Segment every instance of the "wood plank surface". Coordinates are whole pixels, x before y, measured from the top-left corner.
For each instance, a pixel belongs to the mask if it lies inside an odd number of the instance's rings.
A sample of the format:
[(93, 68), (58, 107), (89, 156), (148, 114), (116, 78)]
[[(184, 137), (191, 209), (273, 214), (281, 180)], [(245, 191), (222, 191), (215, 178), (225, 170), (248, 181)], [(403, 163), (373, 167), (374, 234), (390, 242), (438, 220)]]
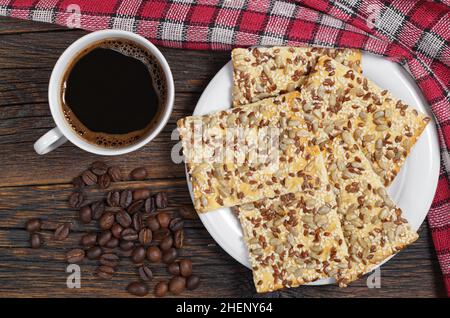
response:
[[(149, 180), (142, 182), (121, 182), (113, 185), (119, 189), (145, 186), (155, 191), (166, 190), (171, 201), (167, 211), (175, 215), (181, 205), (190, 204), (183, 165), (171, 161), (171, 150), (178, 140), (171, 140), (176, 120), (192, 113), (200, 94), (211, 79), (229, 59), (229, 52), (190, 51), (160, 48), (171, 66), (175, 80), (176, 94), (173, 114), (163, 132), (150, 144), (131, 154), (106, 159), (81, 151), (69, 143), (45, 156), (37, 156), (32, 147), (36, 139), (54, 126), (47, 103), (47, 88), (52, 68), (65, 48), (87, 32), (76, 30), (70, 30), (47, 24), (0, 18), (0, 259), (0, 297), (129, 297), (124, 290), (129, 282), (137, 278), (135, 265), (126, 260), (121, 263), (117, 274), (110, 281), (100, 280), (92, 275), (96, 263), (88, 260), (82, 264), (82, 289), (67, 289), (66, 284), (67, 275), (64, 254), (71, 248), (76, 246), (82, 234), (89, 230), (96, 230), (93, 226), (83, 226), (78, 223), (75, 211), (68, 207), (67, 198), (72, 191), (71, 180), (92, 162), (99, 159), (121, 166), (125, 172), (139, 166), (145, 166), (149, 172)], [(364, 277), (344, 290), (335, 286), (306, 286), (269, 295), (287, 297), (441, 297), (445, 296), (441, 275), (427, 224), (421, 226), (419, 240), (381, 268), (381, 288), (369, 289)], [(253, 297), (255, 292), (250, 271), (233, 259), (216, 244), (199, 220), (186, 221), (186, 245), (181, 254), (193, 260), (195, 272), (202, 278), (201, 288), (181, 295), (188, 297)], [(42, 232), (46, 245), (40, 249), (29, 249), (28, 235), (24, 229), (25, 220), (32, 217), (39, 217), (45, 220)], [(73, 232), (65, 242), (51, 240), (52, 230), (60, 222), (72, 222)], [(150, 286), (169, 277), (162, 265), (152, 265), (155, 278)], [(89, 201), (103, 196), (103, 191), (93, 188), (88, 191)]]

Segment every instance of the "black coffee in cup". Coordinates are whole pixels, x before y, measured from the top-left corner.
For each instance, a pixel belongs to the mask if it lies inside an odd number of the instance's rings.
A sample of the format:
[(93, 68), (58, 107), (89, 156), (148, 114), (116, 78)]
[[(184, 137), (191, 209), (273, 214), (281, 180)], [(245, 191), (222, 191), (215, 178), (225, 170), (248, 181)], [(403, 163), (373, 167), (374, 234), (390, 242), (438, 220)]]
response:
[(166, 85), (163, 71), (156, 59), (147, 50), (135, 43), (124, 40), (106, 40), (95, 44), (86, 49), (75, 58), (67, 69), (63, 78), (61, 93), (61, 103), (66, 120), (79, 136), (91, 143), (108, 148), (118, 148), (133, 144), (149, 134), (162, 115), (166, 97)]

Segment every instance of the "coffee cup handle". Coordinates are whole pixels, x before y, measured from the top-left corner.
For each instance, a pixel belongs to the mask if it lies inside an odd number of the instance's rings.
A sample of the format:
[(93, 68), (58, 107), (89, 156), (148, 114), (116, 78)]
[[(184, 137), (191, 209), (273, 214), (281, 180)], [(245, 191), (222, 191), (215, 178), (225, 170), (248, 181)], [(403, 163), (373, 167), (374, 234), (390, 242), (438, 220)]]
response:
[(67, 139), (62, 133), (58, 127), (55, 127), (55, 128), (49, 131), (38, 139), (34, 144), (34, 148), (37, 154), (42, 155), (49, 153), (63, 144), (67, 141)]

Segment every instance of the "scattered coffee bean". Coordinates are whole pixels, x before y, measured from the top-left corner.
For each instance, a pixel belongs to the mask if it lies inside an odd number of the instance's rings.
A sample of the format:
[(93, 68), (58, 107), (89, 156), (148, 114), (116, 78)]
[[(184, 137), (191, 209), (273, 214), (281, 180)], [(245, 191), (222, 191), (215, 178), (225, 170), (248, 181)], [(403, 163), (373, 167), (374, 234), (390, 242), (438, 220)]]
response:
[(165, 228), (167, 229), (160, 229), (154, 232), (153, 233), (153, 240), (156, 241), (160, 242), (165, 238), (171, 234), (169, 229)]
[(160, 229), (160, 225), (158, 221), (155, 216), (151, 216), (147, 218), (147, 225), (151, 230), (155, 232), (156, 231)]
[(145, 199), (144, 209), (146, 213), (154, 213), (156, 210), (156, 206), (155, 199), (152, 197)]
[(86, 251), (86, 254), (87, 258), (91, 260), (95, 260), (99, 259), (102, 254), (102, 250), (99, 246), (95, 246), (90, 248)]
[(144, 200), (139, 200), (134, 202), (127, 208), (128, 213), (132, 215), (138, 212), (142, 209), (144, 204)]
[(167, 268), (168, 272), (173, 275), (175, 276), (179, 276), (180, 274), (180, 267), (179, 262), (174, 262), (170, 264), (169, 264)]
[(26, 223), (25, 227), (27, 231), (31, 233), (31, 232), (35, 232), (40, 230), (42, 225), (42, 224), (41, 220), (37, 218), (32, 218), (34, 219), (29, 219)]
[(137, 246), (133, 251), (131, 255), (131, 259), (133, 263), (141, 263), (144, 261), (146, 254), (145, 248), (141, 246)]
[(177, 295), (181, 294), (184, 290), (186, 286), (186, 279), (183, 277), (179, 276), (175, 276), (174, 278), (173, 276), (169, 282), (169, 290), (172, 294)]
[(113, 267), (102, 265), (97, 268), (96, 273), (97, 276), (104, 279), (111, 279), (114, 274), (115, 271)]
[(130, 176), (132, 180), (141, 181), (141, 180), (145, 180), (147, 177), (147, 171), (144, 167), (140, 167), (131, 171)]
[(117, 182), (122, 181), (123, 177), (122, 178), (122, 173), (120, 168), (116, 166), (113, 166), (108, 168), (108, 174), (113, 182)]
[(120, 205), (120, 193), (117, 191), (110, 191), (107, 195), (106, 200), (108, 205), (112, 207), (119, 207)]
[(105, 246), (112, 237), (112, 233), (109, 231), (103, 231), (98, 237), (98, 244), (101, 246)]
[(115, 248), (119, 246), (119, 240), (117, 238), (113, 237), (106, 243), (105, 247), (110, 248)]
[(181, 276), (186, 277), (188, 277), (192, 275), (192, 261), (191, 261), (187, 259), (183, 259), (179, 261), (180, 272)]
[(131, 228), (127, 228), (122, 231), (121, 238), (126, 241), (134, 241), (138, 239), (138, 235), (136, 231), (135, 230)]
[(100, 256), (100, 264), (114, 268), (118, 266), (120, 258), (115, 254), (113, 253), (105, 253)]
[(98, 176), (98, 181), (97, 181), (99, 188), (103, 189), (107, 189), (110, 185), (111, 184), (111, 180), (109, 176), (110, 175), (105, 174)]
[(133, 243), (135, 242), (129, 241), (121, 240), (119, 245), (121, 249), (121, 250), (125, 251), (129, 251), (133, 249), (135, 244)]
[(120, 237), (121, 239), (121, 232), (123, 231), (123, 227), (120, 224), (116, 223), (111, 227), (111, 232), (114, 237), (119, 239)]
[(32, 233), (30, 236), (30, 244), (32, 248), (39, 248), (42, 244), (42, 238), (40, 234), (36, 233)]
[(141, 244), (141, 245), (146, 246), (150, 244), (152, 240), (152, 231), (148, 228), (143, 228), (139, 233), (139, 240)]
[(168, 198), (166, 193), (164, 192), (160, 192), (155, 195), (155, 199), (156, 207), (159, 208), (163, 209), (167, 207), (168, 205)]
[(92, 218), (95, 220), (99, 220), (105, 210), (105, 205), (103, 201), (97, 201), (91, 204), (92, 215)]
[(85, 185), (83, 180), (81, 176), (76, 176), (78, 177), (75, 177), (72, 181), (73, 186), (77, 189), (82, 189)]
[(79, 211), (79, 218), (81, 222), (85, 224), (89, 224), (92, 220), (92, 210), (90, 206), (86, 205), (82, 207), (81, 207)]
[(132, 219), (130, 215), (124, 210), (122, 210), (116, 214), (115, 218), (116, 220), (122, 227), (127, 228), (132, 224)]
[(171, 248), (163, 252), (162, 256), (162, 260), (165, 264), (169, 264), (175, 261), (178, 255), (178, 253), (176, 249), (175, 248)]
[(87, 170), (83, 172), (81, 176), (85, 184), (89, 186), (93, 185), (97, 183), (97, 175), (95, 175), (92, 171), (88, 170)]
[(162, 258), (162, 254), (160, 249), (158, 247), (154, 246), (149, 246), (151, 247), (148, 247), (146, 254), (148, 260), (153, 263), (158, 263), (160, 262)]
[(174, 233), (174, 247), (178, 249), (182, 248), (184, 245), (184, 230), (179, 230)]
[(111, 228), (114, 223), (114, 221), (115, 217), (113, 213), (109, 212), (105, 212), (100, 218), (99, 221), (99, 225), (100, 229), (104, 230), (108, 230), (111, 229)]
[(99, 161), (95, 161), (91, 166), (91, 171), (98, 176), (101, 176), (106, 174), (108, 169), (108, 167), (105, 162)]
[(168, 236), (164, 238), (159, 245), (159, 246), (162, 251), (166, 251), (170, 249), (173, 245), (174, 241), (172, 237), (173, 236)]
[(65, 240), (68, 236), (70, 232), (70, 225), (71, 224), (65, 223), (57, 226), (54, 232), (54, 239), (60, 241)]
[(95, 245), (96, 245), (97, 239), (97, 234), (92, 232), (90, 233), (88, 233), (82, 236), (81, 241), (81, 245), (85, 247), (91, 247)]
[(145, 200), (150, 197), (151, 193), (149, 189), (141, 188), (143, 189), (137, 189), (133, 191), (133, 200), (137, 201), (138, 200)]
[(152, 280), (153, 276), (153, 274), (150, 268), (146, 266), (141, 266), (138, 271), (139, 273), (140, 278), (144, 281), (148, 281)]
[(188, 279), (187, 277), (186, 286), (186, 288), (189, 290), (193, 290), (199, 287), (200, 283), (200, 279), (199, 277), (195, 275), (191, 275)]
[(69, 197), (69, 203), (70, 207), (77, 209), (81, 207), (84, 201), (84, 197), (82, 193), (80, 192), (73, 192)]
[(174, 218), (170, 221), (169, 228), (172, 232), (175, 232), (182, 229), (184, 225), (184, 223), (182, 219), (180, 218)]
[(132, 282), (127, 286), (127, 290), (131, 295), (142, 297), (147, 295), (149, 291), (147, 285), (142, 282)]
[(124, 190), (120, 192), (120, 198), (119, 203), (121, 207), (125, 209), (129, 207), (133, 200), (133, 194), (131, 190)]
[(85, 253), (82, 249), (74, 249), (66, 253), (66, 259), (68, 263), (79, 263), (84, 259)]
[(139, 213), (135, 213), (132, 218), (132, 227), (138, 232), (142, 229), (143, 223), (142, 218), (142, 214), (138, 212)]
[(166, 295), (168, 291), (169, 287), (167, 282), (160, 282), (155, 286), (154, 291), (154, 293), (156, 297), (162, 297), (166, 296)]
[(164, 212), (163, 212), (156, 214), (156, 217), (159, 223), (161, 228), (168, 228), (169, 224), (170, 224), (171, 218), (169, 214)]
[(192, 220), (197, 219), (198, 219), (198, 215), (194, 208), (191, 206), (186, 205), (179, 208), (179, 215), (184, 219)]

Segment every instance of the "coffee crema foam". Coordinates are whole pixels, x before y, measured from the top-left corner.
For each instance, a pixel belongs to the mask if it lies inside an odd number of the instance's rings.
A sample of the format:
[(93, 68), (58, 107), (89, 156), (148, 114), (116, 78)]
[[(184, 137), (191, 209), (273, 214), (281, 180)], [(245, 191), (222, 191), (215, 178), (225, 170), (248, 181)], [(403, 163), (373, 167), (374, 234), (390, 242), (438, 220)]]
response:
[[(65, 119), (74, 131), (81, 137), (89, 142), (101, 147), (112, 148), (118, 148), (130, 145), (149, 135), (153, 128), (161, 119), (167, 100), (167, 87), (163, 69), (155, 57), (146, 49), (135, 43), (124, 40), (103, 40), (88, 47), (72, 61), (63, 78), (61, 90), (61, 103)], [(153, 88), (156, 92), (158, 98), (157, 113), (144, 129), (137, 130), (124, 134), (115, 134), (92, 131), (81, 122), (67, 104), (65, 100), (65, 93), (67, 85), (67, 80), (76, 63), (82, 58), (94, 50), (99, 48), (104, 49), (110, 49), (129, 57), (139, 60), (147, 66), (153, 83)]]

